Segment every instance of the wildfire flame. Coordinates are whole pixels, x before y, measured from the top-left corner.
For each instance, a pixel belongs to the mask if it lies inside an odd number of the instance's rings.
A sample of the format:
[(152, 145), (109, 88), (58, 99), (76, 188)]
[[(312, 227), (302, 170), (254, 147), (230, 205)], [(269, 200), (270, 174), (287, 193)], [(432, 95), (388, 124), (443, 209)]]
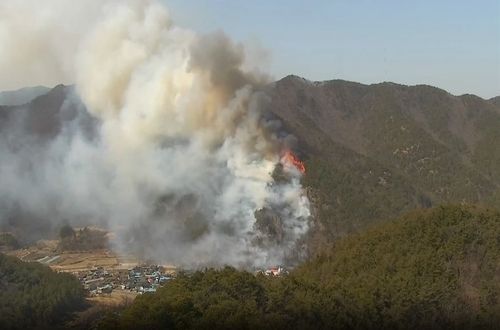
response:
[(281, 163), (284, 165), (294, 166), (300, 173), (304, 174), (306, 170), (303, 162), (295, 155), (289, 150), (285, 151), (281, 159)]

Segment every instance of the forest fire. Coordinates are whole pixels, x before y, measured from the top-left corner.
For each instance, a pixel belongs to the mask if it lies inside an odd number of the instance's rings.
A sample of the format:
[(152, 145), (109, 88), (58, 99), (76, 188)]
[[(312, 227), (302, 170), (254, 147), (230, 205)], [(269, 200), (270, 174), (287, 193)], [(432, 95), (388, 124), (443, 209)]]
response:
[(300, 173), (304, 174), (306, 170), (303, 162), (294, 154), (289, 150), (288, 150), (286, 151), (285, 151), (281, 159), (281, 163), (284, 165), (290, 165), (295, 167)]

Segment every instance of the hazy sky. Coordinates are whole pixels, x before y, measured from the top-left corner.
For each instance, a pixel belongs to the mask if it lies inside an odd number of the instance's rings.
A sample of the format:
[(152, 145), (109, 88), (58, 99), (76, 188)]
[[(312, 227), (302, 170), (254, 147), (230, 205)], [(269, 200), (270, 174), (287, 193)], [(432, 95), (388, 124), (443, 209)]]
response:
[(270, 0), (236, 1), (232, 0), (165, 0), (177, 24), (203, 32), (221, 29), (237, 40), (269, 50), (269, 56), (257, 53), (256, 57), (261, 56), (266, 68), (277, 78), (290, 74), (296, 74), (312, 80), (344, 79), (367, 83), (390, 81), (407, 84), (425, 83), (446, 89), (454, 94), (472, 93), (487, 98), (500, 94), (500, 0), (461, 1), (457, 0), (383, 1), (368, 1), (332, 0), (328, 1)]

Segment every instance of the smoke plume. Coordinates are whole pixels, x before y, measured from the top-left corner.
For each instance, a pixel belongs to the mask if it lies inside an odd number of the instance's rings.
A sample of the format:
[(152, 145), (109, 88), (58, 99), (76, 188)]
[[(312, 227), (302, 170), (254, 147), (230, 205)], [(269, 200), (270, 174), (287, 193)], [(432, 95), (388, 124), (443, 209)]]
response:
[[(200, 35), (173, 25), (165, 6), (153, 1), (131, 1), (81, 2), (47, 1), (41, 11), (35, 10), (42, 5), (34, 1), (9, 1), (1, 7), (0, 40), (9, 41), (10, 48), (0, 53), (0, 68), (36, 79), (30, 85), (50, 82), (56, 79), (75, 82), (75, 88), (64, 88), (64, 101), (55, 113), (48, 112), (58, 124), (39, 132), (27, 123), (32, 120), (28, 110), (16, 109), (0, 127), (0, 190), (1, 222), (12, 218), (13, 212), (34, 215), (51, 223), (97, 223), (105, 225), (116, 234), (115, 249), (132, 252), (160, 261), (192, 266), (228, 264), (245, 267), (279, 263), (299, 248), (296, 243), (308, 229), (309, 206), (300, 184), (301, 171), (283, 157), (286, 135), (279, 131), (279, 122), (268, 118), (262, 111), (267, 100), (263, 88), (270, 80), (263, 74), (245, 71), (245, 46), (232, 42), (222, 31)], [(15, 37), (11, 36), (20, 24), (19, 15), (30, 12), (28, 16), (37, 22), (37, 33), (25, 28)], [(78, 13), (82, 27), (64, 23)], [(286, 180), (274, 180), (277, 164), (285, 175)], [(39, 74), (47, 74), (48, 81), (39, 82)], [(24, 55), (20, 63), (14, 54), (20, 52)], [(81, 19), (84, 12), (90, 15), (88, 20)]]

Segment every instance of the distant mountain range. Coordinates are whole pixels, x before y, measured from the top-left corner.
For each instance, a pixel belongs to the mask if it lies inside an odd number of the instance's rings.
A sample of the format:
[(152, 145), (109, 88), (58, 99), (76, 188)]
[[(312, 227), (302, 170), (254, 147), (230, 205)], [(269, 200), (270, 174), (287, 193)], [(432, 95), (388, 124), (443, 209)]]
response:
[(0, 106), (13, 106), (20, 105), (28, 103), (38, 96), (45, 94), (49, 92), (51, 88), (46, 87), (42, 86), (38, 86), (34, 87), (28, 87), (17, 90), (9, 91), (4, 91), (0, 92)]
[[(500, 97), (485, 100), (473, 95), (454, 96), (441, 89), (425, 85), (407, 86), (391, 83), (367, 85), (339, 80), (312, 82), (296, 76), (288, 76), (269, 85), (266, 91), (270, 97), (268, 110), (281, 120), (286, 130), (298, 138), (298, 153), (305, 161), (307, 170), (303, 182), (312, 201), (315, 225), (308, 239), (311, 247), (315, 250), (331, 243), (341, 236), (358, 231), (382, 220), (396, 217), (406, 211), (417, 208), (425, 208), (444, 203), (477, 203), (496, 206), (500, 201)], [(58, 135), (63, 121), (72, 121), (85, 107), (65, 101), (74, 88), (60, 85), (47, 91), (42, 87), (18, 94), (17, 103), (29, 99), (27, 95), (41, 94), (22, 106), (0, 106), (0, 137), (16, 114), (23, 113), (23, 126), (26, 133), (35, 135), (42, 140)], [(91, 133), (94, 121), (89, 114), (78, 117), (78, 123)]]
[[(14, 126), (20, 123), (22, 127), (16, 127), (22, 133), (36, 137), (38, 141), (43, 141), (49, 139), (58, 135), (64, 122), (68, 122), (76, 120), (88, 130), (92, 129), (92, 118), (74, 92), (74, 86), (58, 85), (42, 94), (34, 98), (29, 102), (14, 106), (0, 106), (0, 138), (7, 129), (9, 125)], [(79, 113), (80, 117), (76, 118)]]
[(500, 106), (500, 96), (496, 96), (498, 97), (494, 97), (489, 100), (489, 101), (497, 106)]

